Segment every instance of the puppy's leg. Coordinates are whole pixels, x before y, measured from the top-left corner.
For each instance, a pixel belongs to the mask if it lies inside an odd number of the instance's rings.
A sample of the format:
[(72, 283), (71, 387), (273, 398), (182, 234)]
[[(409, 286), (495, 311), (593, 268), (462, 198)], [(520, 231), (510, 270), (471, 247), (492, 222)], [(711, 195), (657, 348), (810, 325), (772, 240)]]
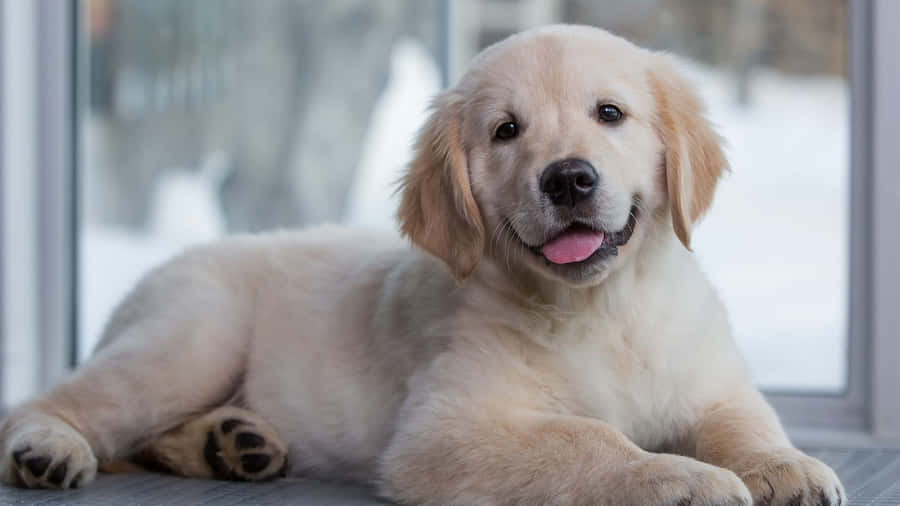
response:
[(141, 444), (182, 423), (185, 419), (224, 403), (242, 380), (247, 344), (247, 319), (228, 291), (209, 285), (209, 280), (195, 280), (174, 286), (178, 293), (148, 293), (139, 290), (118, 314), (111, 328), (114, 335), (100, 352), (69, 379), (32, 401), (13, 410), (0, 427), (0, 480), (6, 483), (30, 487), (64, 488), (83, 485), (95, 477), (97, 461), (118, 460), (133, 453)]
[(286, 471), (286, 446), (272, 426), (256, 414), (244, 409), (226, 406), (196, 417), (156, 438), (143, 448), (134, 459), (139, 464), (187, 477), (250, 481), (266, 481), (284, 475)]
[(804, 454), (792, 446), (785, 434), (774, 412), (759, 392), (749, 389), (717, 404), (707, 411), (699, 423), (696, 435), (696, 457), (700, 460), (730, 469), (739, 475), (753, 494), (755, 503), (776, 506), (786, 505), (813, 506), (833, 506), (847, 503), (845, 492), (834, 471), (823, 463)]
[(458, 505), (608, 505), (612, 506), (751, 505), (750, 493), (738, 477), (730, 471), (681, 456), (649, 453), (639, 448), (611, 426), (597, 420), (518, 407), (512, 396), (489, 396), (476, 400), (471, 394), (442, 392), (408, 400), (399, 417), (400, 425), (379, 462), (380, 493), (403, 504)]

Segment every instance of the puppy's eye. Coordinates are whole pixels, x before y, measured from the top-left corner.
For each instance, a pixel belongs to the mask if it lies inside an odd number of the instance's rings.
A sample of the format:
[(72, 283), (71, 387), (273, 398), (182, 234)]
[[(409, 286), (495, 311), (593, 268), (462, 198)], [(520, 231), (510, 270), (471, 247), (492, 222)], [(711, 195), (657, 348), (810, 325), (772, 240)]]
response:
[(498, 140), (508, 140), (514, 138), (518, 135), (518, 125), (514, 122), (504, 122), (497, 127), (494, 133), (494, 138)]
[(624, 117), (624, 113), (616, 106), (611, 104), (602, 104), (598, 106), (598, 116), (601, 121), (608, 123), (614, 123), (620, 121)]

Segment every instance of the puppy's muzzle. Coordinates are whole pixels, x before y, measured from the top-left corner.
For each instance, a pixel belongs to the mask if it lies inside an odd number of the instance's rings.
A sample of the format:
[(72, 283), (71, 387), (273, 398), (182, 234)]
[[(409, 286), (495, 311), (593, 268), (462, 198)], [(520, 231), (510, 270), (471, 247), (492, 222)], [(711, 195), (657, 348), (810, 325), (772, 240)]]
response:
[(550, 164), (543, 172), (540, 179), (540, 189), (556, 207), (574, 207), (581, 202), (590, 198), (599, 182), (599, 177), (593, 166), (585, 160), (576, 158), (569, 158), (556, 161)]

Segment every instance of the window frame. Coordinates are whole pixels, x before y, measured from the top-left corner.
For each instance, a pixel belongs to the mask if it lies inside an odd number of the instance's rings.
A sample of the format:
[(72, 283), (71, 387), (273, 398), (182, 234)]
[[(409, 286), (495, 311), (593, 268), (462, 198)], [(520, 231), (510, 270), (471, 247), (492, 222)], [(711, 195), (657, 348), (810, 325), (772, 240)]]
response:
[(765, 391), (766, 396), (787, 425), (807, 429), (830, 429), (853, 432), (865, 431), (870, 427), (868, 412), (870, 408), (869, 389), (866, 366), (871, 340), (870, 311), (872, 300), (872, 234), (867, 224), (871, 223), (872, 211), (871, 207), (872, 179), (871, 147), (867, 140), (871, 138), (873, 102), (870, 92), (874, 67), (871, 56), (873, 51), (873, 4), (865, 0), (852, 0), (848, 5), (848, 28), (850, 133), (849, 216), (848, 313), (846, 336), (847, 342), (847, 386), (841, 394), (813, 393), (798, 391)]
[[(5, 16), (5, 0), (0, 0), (0, 350), (6, 350), (6, 305), (5, 301), (6, 283), (5, 267), (6, 257), (6, 228), (5, 224), (6, 215), (3, 197), (6, 192), (6, 176), (7, 170), (5, 156), (6, 135), (5, 122), (5, 90), (6, 86), (5, 51), (6, 43), (3, 36)], [(0, 374), (0, 404), (2, 404), (4, 388), (6, 381), (5, 375)], [(0, 357), (6, 357), (6, 353), (1, 353)], [(0, 372), (4, 369), (0, 364)]]
[(892, 0), (874, 0), (873, 26), (874, 44), (872, 54), (874, 65), (871, 108), (873, 129), (870, 141), (872, 172), (872, 273), (872, 352), (871, 356), (872, 378), (871, 424), (873, 433), (879, 437), (900, 438), (900, 398), (897, 391), (900, 386), (900, 370), (894, 362), (900, 355), (900, 313), (897, 308), (900, 297), (900, 267), (895, 263), (900, 256), (900, 236), (895, 218), (900, 216), (900, 145), (895, 136), (900, 130), (900, 61), (892, 49), (900, 47), (900, 34), (896, 29), (900, 20), (900, 3)]
[(39, 183), (37, 187), (38, 219), (38, 304), (41, 317), (38, 322), (40, 387), (45, 388), (64, 378), (77, 362), (77, 298), (79, 214), (76, 153), (78, 144), (77, 105), (77, 39), (76, 34), (78, 1), (38, 0), (36, 4), (37, 67), (37, 170)]
[(894, 137), (900, 126), (900, 66), (890, 50), (900, 46), (900, 34), (894, 30), (900, 20), (900, 3), (890, 0), (850, 0), (849, 5), (850, 104), (851, 112), (850, 231), (848, 354), (848, 386), (842, 395), (815, 395), (799, 393), (766, 393), (769, 399), (787, 425), (794, 439), (801, 444), (900, 446), (900, 405), (896, 390), (900, 385), (900, 371), (893, 362), (900, 356), (900, 313), (892, 309), (900, 299), (900, 269), (892, 260), (900, 257), (900, 235), (891, 217), (900, 216), (900, 147)]
[[(0, 203), (3, 210), (2, 270), (3, 354), (3, 402), (8, 405), (22, 400), (34, 392), (39, 374), (37, 363), (37, 347), (33, 337), (37, 332), (37, 252), (36, 184), (35, 109), (36, 52), (35, 45), (35, 7), (33, 3), (0, 0), (3, 24), (0, 30), (0, 62), (3, 68), (3, 80), (0, 86), (2, 109), (2, 151), (0, 155), (3, 165)], [(21, 393), (12, 391), (13, 385), (22, 387)]]
[[(900, 328), (900, 312), (891, 311), (891, 302), (900, 301), (900, 270), (891, 260), (900, 257), (900, 239), (892, 229), (891, 217), (900, 215), (900, 172), (891, 168), (900, 166), (900, 143), (894, 142), (891, 134), (900, 130), (900, 103), (900, 74), (897, 63), (890, 55), (890, 47), (900, 47), (900, 35), (891, 28), (900, 23), (900, 4), (891, 0), (849, 0), (849, 59), (851, 124), (848, 328), (848, 379), (846, 391), (838, 395), (797, 392), (765, 392), (794, 437), (801, 442), (900, 442), (900, 407), (894, 389), (900, 385), (900, 370), (891, 363), (900, 355), (900, 343), (894, 329)], [(37, 115), (34, 144), (38, 181), (33, 199), (35, 211), (38, 294), (33, 302), (39, 331), (38, 389), (58, 381), (75, 364), (77, 339), (78, 233), (78, 139), (77, 107), (84, 88), (75, 79), (79, 56), (77, 49), (80, 5), (78, 1), (37, 0), (34, 7), (36, 43), (36, 90), (33, 107)], [(461, 42), (456, 34), (466, 18), (459, 2), (440, 0), (442, 22), (440, 58), (445, 76), (458, 76), (459, 68), (455, 51)], [(7, 222), (0, 212), (0, 259), (12, 250)], [(0, 176), (0, 201), (8, 219), (10, 188)], [(0, 124), (0, 156), (9, 144), (10, 129)], [(6, 80), (11, 76), (0, 69), (0, 118), (4, 118), (2, 106)], [(0, 308), (9, 309), (8, 291), (5, 300), (0, 292)], [(0, 272), (2, 287), (8, 280), (7, 273)]]
[[(75, 1), (39, 0), (32, 2), (0, 0), (4, 31), (0, 29), (0, 65), (3, 69), (0, 85), (0, 138), (0, 158), (3, 162), (0, 202), (2, 221), (0, 227), (2, 306), (3, 380), (3, 405), (14, 404), (46, 388), (66, 375), (73, 365), (77, 311), (75, 297), (77, 215), (74, 153), (77, 148), (73, 72), (75, 14), (77, 10)], [(12, 359), (17, 367), (10, 367)]]

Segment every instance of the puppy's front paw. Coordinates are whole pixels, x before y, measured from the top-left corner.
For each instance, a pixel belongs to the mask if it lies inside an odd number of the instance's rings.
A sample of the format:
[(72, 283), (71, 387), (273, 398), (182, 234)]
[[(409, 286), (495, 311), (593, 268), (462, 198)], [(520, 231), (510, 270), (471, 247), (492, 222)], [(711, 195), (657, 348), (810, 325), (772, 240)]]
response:
[(751, 495), (738, 476), (728, 470), (700, 462), (686, 457), (664, 454), (654, 454), (629, 466), (619, 473), (615, 474), (608, 485), (614, 497), (610, 504), (621, 505), (710, 506), (751, 506)]
[(754, 504), (777, 506), (836, 506), (846, 504), (847, 500), (843, 487), (833, 470), (823, 463), (792, 448), (781, 448), (772, 450), (750, 453), (733, 467), (753, 494)]
[(63, 421), (47, 416), (40, 416), (30, 420), (24, 420), (6, 434), (6, 439), (3, 443), (3, 454), (0, 463), (0, 479), (7, 484), (32, 488), (64, 489), (83, 486), (94, 479), (97, 469), (97, 462), (87, 441), (74, 429)]

